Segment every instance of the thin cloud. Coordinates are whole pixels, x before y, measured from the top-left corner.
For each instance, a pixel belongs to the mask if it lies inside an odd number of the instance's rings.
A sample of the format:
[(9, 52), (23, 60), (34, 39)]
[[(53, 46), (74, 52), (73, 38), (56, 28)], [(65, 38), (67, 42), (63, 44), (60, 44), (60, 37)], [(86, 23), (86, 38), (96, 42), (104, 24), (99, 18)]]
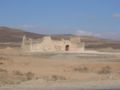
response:
[(79, 30), (74, 34), (79, 35), (86, 35), (90, 36), (91, 35), (95, 35), (93, 33), (88, 31), (83, 30)]
[(29, 32), (29, 30), (31, 31), (34, 30), (32, 31), (36, 30), (40, 30), (42, 28), (40, 26), (31, 24), (24, 24), (22, 25), (16, 26), (16, 27), (24, 30), (28, 30)]
[(75, 35), (81, 35), (90, 36), (94, 36), (102, 38), (113, 39), (120, 39), (120, 35), (119, 37), (120, 33), (120, 32), (100, 32), (102, 33), (98, 32), (100, 33), (96, 32), (91, 32), (84, 30), (80, 30), (76, 31)]
[(120, 13), (116, 13), (112, 15), (112, 16), (116, 18), (120, 18)]
[(29, 24), (25, 24), (20, 26), (20, 27), (24, 28), (29, 28), (27, 29), (32, 28), (36, 28), (40, 26)]

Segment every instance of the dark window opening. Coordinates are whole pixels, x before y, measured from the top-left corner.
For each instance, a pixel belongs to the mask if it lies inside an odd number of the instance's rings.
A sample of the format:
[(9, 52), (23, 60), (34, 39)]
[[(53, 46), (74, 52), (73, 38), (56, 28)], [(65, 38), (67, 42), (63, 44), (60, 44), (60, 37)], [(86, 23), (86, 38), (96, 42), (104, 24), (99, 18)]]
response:
[(69, 51), (69, 45), (66, 45), (65, 47), (65, 51)]

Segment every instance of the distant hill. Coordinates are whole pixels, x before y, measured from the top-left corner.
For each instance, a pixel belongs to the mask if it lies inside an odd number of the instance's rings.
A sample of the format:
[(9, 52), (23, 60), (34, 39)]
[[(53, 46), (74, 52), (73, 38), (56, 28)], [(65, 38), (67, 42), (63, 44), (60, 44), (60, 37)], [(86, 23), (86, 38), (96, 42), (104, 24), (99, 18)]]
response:
[[(105, 48), (110, 49), (112, 48), (113, 49), (120, 49), (120, 41), (107, 39), (102, 38), (93, 36), (80, 36), (81, 41), (85, 43), (85, 47), (88, 49), (107, 49)], [(63, 34), (61, 35), (53, 35), (52, 38), (57, 39), (62, 39), (60, 38), (68, 39), (73, 36), (74, 36), (76, 35), (68, 34)]]
[(21, 41), (23, 36), (26, 35), (28, 37), (35, 38), (42, 37), (45, 35), (39, 34), (28, 32), (18, 29), (6, 27), (0, 27), (0, 42), (20, 42)]
[(106, 49), (107, 48), (120, 49), (120, 41), (119, 40), (115, 40), (105, 39), (97, 37), (91, 36), (81, 36), (81, 41), (85, 42), (86, 46), (86, 48), (92, 48), (97, 49), (102, 48)]
[[(0, 43), (12, 42), (14, 43), (23, 41), (22, 40), (22, 38), (25, 34), (27, 37), (34, 38), (40, 38), (46, 35), (33, 33), (31, 32), (27, 32), (23, 30), (13, 28), (5, 27), (0, 27)], [(85, 42), (85, 47), (89, 49), (93, 49), (94, 47), (94, 49), (98, 48), (96, 49), (101, 48), (108, 48), (108, 47), (116, 49), (117, 48), (119, 48), (120, 50), (120, 41), (119, 41), (104, 39), (92, 36), (80, 36), (82, 42)], [(57, 39), (56, 40), (64, 38), (65, 39), (69, 39), (71, 37), (76, 35), (68, 34), (60, 34), (62, 35), (58, 34), (60, 35), (51, 35), (53, 39)]]

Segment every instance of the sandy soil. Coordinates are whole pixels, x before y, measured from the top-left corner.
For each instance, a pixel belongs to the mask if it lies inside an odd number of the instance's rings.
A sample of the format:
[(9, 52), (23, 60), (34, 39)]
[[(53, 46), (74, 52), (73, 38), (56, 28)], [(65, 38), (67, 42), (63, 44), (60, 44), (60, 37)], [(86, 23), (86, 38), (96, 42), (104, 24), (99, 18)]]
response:
[[(85, 85), (88, 83), (92, 85), (96, 84), (98, 85), (104, 81), (104, 83), (107, 82), (111, 82), (117, 81), (120, 86), (120, 54), (113, 54), (107, 53), (109, 54), (103, 53), (81, 53), (83, 54), (77, 53), (78, 54), (72, 53), (23, 53), (18, 49), (12, 49), (8, 48), (6, 49), (1, 49), (0, 52), (0, 86), (6, 86), (13, 85), (18, 86), (20, 85), (28, 87), (28, 86), (35, 87), (34, 85), (38, 85), (36, 83), (40, 84), (38, 86), (43, 85), (43, 86), (47, 85), (48, 86), (61, 85), (65, 86), (63, 85), (77, 85), (81, 84), (83, 87), (84, 85), (82, 84), (87, 83)], [(70, 84), (65, 84), (65, 83), (69, 83)]]

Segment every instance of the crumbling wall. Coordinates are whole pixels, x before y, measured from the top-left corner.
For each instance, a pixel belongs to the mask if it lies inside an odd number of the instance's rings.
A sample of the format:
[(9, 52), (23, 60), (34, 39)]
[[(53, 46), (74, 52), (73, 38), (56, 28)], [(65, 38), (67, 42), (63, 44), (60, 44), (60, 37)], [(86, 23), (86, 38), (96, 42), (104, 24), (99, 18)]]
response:
[[(63, 40), (65, 39), (59, 40), (52, 40), (51, 37), (47, 36), (48, 37), (45, 37), (41, 40), (43, 41), (36, 41), (36, 42), (35, 44), (33, 40), (32, 42), (32, 39), (27, 40), (26, 37), (23, 37), (22, 48), (22, 49), (27, 50), (28, 48), (28, 51), (35, 51), (33, 52), (37, 51), (41, 51), (44, 52), (49, 51), (78, 51), (82, 50), (83, 52), (84, 48), (84, 45), (81, 41), (80, 43), (80, 38), (76, 37), (78, 38), (72, 38), (69, 40)], [(66, 50), (66, 46), (68, 46), (67, 49), (68, 50)]]

